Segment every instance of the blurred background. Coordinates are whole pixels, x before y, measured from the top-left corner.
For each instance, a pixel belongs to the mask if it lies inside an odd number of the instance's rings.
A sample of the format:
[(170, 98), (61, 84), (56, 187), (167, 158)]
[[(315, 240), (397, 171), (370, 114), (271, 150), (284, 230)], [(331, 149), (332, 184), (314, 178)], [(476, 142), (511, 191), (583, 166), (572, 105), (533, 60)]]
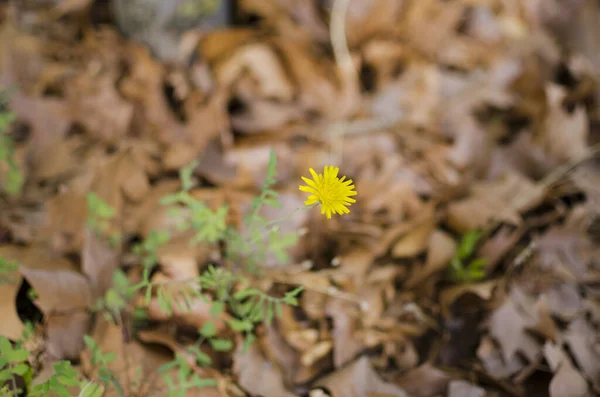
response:
[[(72, 396), (167, 396), (170, 390), (183, 390), (181, 396), (434, 397), (588, 397), (600, 395), (600, 179), (598, 158), (600, 136), (600, 2), (591, 0), (0, 0), (0, 329), (0, 379), (8, 396), (21, 396), (56, 375), (55, 363), (69, 362)], [(298, 189), (312, 167), (319, 173), (329, 164), (355, 183), (358, 194), (349, 214), (326, 219), (319, 208), (305, 208), (306, 194)], [(192, 285), (187, 308), (164, 309), (186, 292), (160, 289), (193, 281), (213, 286), (226, 279), (223, 289), (208, 290)], [(239, 308), (257, 297), (269, 305), (274, 321), (249, 320)], [(211, 378), (216, 382), (176, 389), (158, 375), (158, 367), (174, 376)], [(105, 388), (98, 394), (84, 394), (78, 381), (94, 381)], [(3, 362), (8, 347), (26, 349), (21, 361)], [(108, 364), (98, 358), (99, 351), (115, 354)]]

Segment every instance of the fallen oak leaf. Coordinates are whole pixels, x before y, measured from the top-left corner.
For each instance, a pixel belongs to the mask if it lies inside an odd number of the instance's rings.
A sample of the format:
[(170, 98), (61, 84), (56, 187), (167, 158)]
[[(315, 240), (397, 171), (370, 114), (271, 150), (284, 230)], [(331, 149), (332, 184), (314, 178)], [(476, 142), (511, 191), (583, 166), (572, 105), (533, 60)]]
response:
[(372, 367), (367, 357), (361, 356), (360, 358), (339, 370), (321, 380), (315, 382), (315, 387), (325, 387), (332, 393), (332, 397), (343, 397), (381, 395), (393, 397), (406, 397), (413, 396), (394, 384), (383, 381)]
[(549, 391), (550, 397), (588, 397), (590, 392), (586, 381), (577, 370), (572, 363), (570, 359), (560, 345), (555, 345), (548, 341), (543, 348), (544, 355), (550, 367), (554, 374), (549, 386)]
[(234, 373), (238, 378), (238, 384), (248, 391), (255, 395), (261, 395), (265, 397), (294, 397), (295, 395), (287, 390), (284, 384), (282, 372), (264, 357), (256, 345), (251, 346), (249, 350), (244, 353), (243, 348), (240, 343), (233, 356), (233, 369)]
[(394, 383), (404, 389), (409, 396), (414, 397), (427, 397), (441, 393), (446, 390), (447, 386), (450, 381), (450, 376), (428, 363), (426, 363), (412, 370), (410, 370), (398, 378)]
[(435, 229), (431, 234), (428, 241), (427, 258), (424, 266), (418, 269), (415, 269), (405, 284), (409, 288), (411, 288), (426, 280), (434, 274), (445, 269), (448, 265), (455, 254), (457, 249), (457, 244), (449, 234), (438, 229)]

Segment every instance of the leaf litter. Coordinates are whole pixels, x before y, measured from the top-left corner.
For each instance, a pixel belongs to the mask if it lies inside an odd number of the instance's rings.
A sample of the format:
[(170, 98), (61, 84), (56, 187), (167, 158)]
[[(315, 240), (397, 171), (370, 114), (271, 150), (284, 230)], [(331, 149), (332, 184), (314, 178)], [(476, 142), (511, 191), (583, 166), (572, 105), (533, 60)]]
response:
[[(35, 320), (43, 347), (35, 360), (45, 375), (57, 360), (69, 359), (85, 377), (96, 374), (85, 334), (91, 336), (101, 351), (118, 353), (110, 365), (128, 391), (142, 397), (162, 387), (156, 369), (195, 346), (194, 333), (216, 320), (214, 333), (237, 347), (231, 352), (213, 352), (211, 371), (188, 359), (194, 374), (211, 375), (219, 384), (185, 395), (244, 396), (514, 396), (547, 395), (551, 397), (590, 396), (600, 393), (600, 275), (597, 226), (600, 218), (597, 165), (599, 109), (597, 24), (591, 16), (600, 14), (597, 2), (483, 1), (352, 1), (343, 18), (349, 52), (347, 60), (335, 52), (341, 37), (330, 37), (329, 18), (341, 18), (335, 1), (239, 0), (238, 18), (252, 17), (261, 23), (204, 32), (188, 46), (188, 62), (161, 63), (146, 47), (122, 36), (113, 24), (90, 24), (91, 2), (65, 2), (54, 9), (1, 5), (0, 88), (11, 93), (8, 108), (17, 118), (8, 130), (16, 145), (15, 156), (26, 180), (21, 195), (0, 200), (0, 260), (21, 265), (5, 274), (0, 286), (2, 321), (0, 334), (14, 341), (22, 334), (25, 322)], [(306, 199), (296, 188), (302, 174), (332, 164), (356, 183), (357, 196), (349, 214), (326, 221), (317, 211), (296, 213), (282, 225), (282, 232), (304, 230), (292, 252), (294, 265), (283, 266), (277, 256), (265, 257), (261, 288), (276, 291), (291, 284), (305, 287), (297, 308), (284, 307), (274, 324), (259, 327), (249, 352), (226, 329), (231, 313), (212, 313), (211, 296), (201, 295), (164, 314), (156, 296), (150, 296), (148, 316), (140, 325), (132, 317), (115, 326), (88, 308), (115, 283), (141, 279), (130, 247), (158, 230), (169, 230), (173, 238), (157, 250), (152, 281), (167, 284), (196, 277), (210, 263), (223, 263), (220, 251), (209, 245), (188, 246), (194, 234), (177, 229), (177, 223), (192, 216), (181, 210), (175, 217), (159, 200), (181, 188), (173, 173), (198, 159), (190, 176), (200, 183), (189, 194), (214, 209), (227, 204), (231, 223), (239, 225), (252, 208), (251, 199), (264, 182), (271, 147), (279, 156), (277, 184), (285, 208), (265, 212), (265, 223), (282, 218)], [(455, 262), (479, 263), (478, 270), (459, 282), (452, 275)], [(460, 246), (465, 236), (479, 230), (481, 238), (465, 253)], [(96, 236), (95, 227), (126, 242), (116, 247)], [(90, 192), (112, 211), (89, 205)], [(135, 302), (141, 306), (146, 297), (140, 290)]]

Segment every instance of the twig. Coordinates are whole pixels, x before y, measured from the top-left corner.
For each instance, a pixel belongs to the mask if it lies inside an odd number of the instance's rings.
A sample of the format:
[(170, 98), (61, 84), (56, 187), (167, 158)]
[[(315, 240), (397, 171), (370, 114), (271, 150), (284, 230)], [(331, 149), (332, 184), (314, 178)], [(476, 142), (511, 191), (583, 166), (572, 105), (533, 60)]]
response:
[(289, 285), (300, 285), (307, 290), (329, 296), (333, 298), (347, 301), (357, 305), (364, 311), (368, 310), (368, 304), (366, 301), (355, 295), (347, 292), (342, 291), (332, 286), (328, 288), (321, 288), (312, 286), (296, 281), (288, 280), (284, 277), (274, 277), (273, 281), (277, 283)]
[(12, 373), (13, 366), (12, 364), (10, 365), (11, 371), (11, 376), (13, 389), (13, 393), (15, 397), (19, 396), (18, 388), (17, 385), (15, 375), (16, 374)]
[[(123, 337), (121, 341), (123, 348), (123, 352), (122, 352), (125, 365), (125, 380), (127, 384), (127, 389), (130, 393), (132, 384), (130, 376), (130, 365), (129, 356), (127, 350), (126, 342)], [(125, 330), (125, 326), (120, 313), (118, 313), (115, 317), (119, 326), (120, 326), (121, 330)]]
[[(333, 50), (335, 61), (343, 76), (358, 76), (357, 72), (354, 67), (347, 42), (345, 24), (348, 7), (350, 0), (335, 0), (331, 11), (329, 31), (330, 31), (330, 39)], [(343, 138), (346, 127), (346, 122), (331, 124), (328, 130), (328, 135), (331, 140), (331, 162), (340, 164), (341, 160), (343, 145)]]

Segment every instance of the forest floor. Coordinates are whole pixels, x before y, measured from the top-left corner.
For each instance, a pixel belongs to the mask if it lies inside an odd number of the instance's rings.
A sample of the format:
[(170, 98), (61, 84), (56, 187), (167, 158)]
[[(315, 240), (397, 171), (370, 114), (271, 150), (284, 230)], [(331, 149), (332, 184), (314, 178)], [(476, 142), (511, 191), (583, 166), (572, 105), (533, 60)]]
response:
[[(180, 396), (438, 397), (526, 396), (577, 397), (600, 395), (600, 153), (599, 8), (597, 1), (560, 2), (565, 9), (552, 14), (548, 2), (492, 0), (351, 1), (347, 12), (334, 6), (330, 31), (327, 1), (240, 0), (240, 24), (211, 32), (190, 31), (181, 37), (180, 62), (161, 62), (144, 46), (121, 35), (103, 2), (65, 1), (58, 6), (34, 7), (0, 5), (0, 87), (3, 94), (0, 144), (0, 334), (28, 351), (25, 368), (1, 360), (6, 344), (0, 345), (0, 365), (13, 372), (1, 380), (28, 390), (57, 374), (58, 362), (67, 361), (78, 379), (103, 385), (105, 396)], [(357, 194), (348, 214), (326, 217), (318, 207), (303, 205), (308, 195), (299, 189), (312, 167), (319, 175), (328, 164), (339, 168), (339, 175), (353, 180)], [(76, 383), (68, 385), (72, 394), (91, 397)]]

